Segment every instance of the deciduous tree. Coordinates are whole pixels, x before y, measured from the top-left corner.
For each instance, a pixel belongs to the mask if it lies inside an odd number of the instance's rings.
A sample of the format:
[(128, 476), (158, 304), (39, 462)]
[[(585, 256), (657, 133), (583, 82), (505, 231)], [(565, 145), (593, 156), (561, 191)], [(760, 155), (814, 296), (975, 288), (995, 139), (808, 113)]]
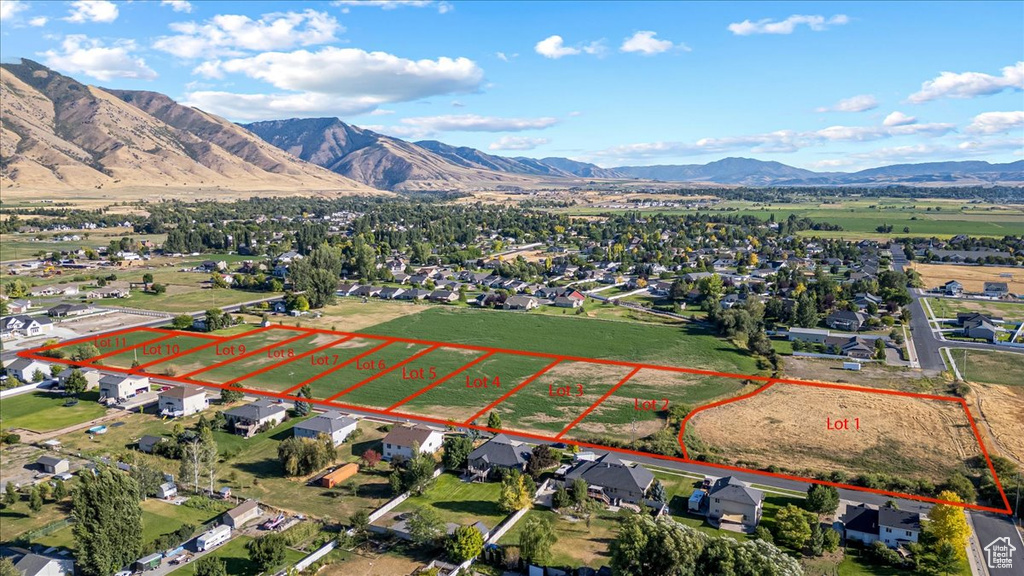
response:
[(483, 536), (474, 526), (459, 526), (454, 532), (445, 542), (445, 551), (453, 562), (457, 563), (461, 563), (479, 555), (483, 548), (484, 541)]
[[(964, 557), (966, 548), (971, 532), (963, 509), (954, 505), (941, 503), (933, 506), (928, 515), (929, 521), (926, 525), (926, 531), (939, 542), (947, 542), (953, 546), (960, 558)], [(955, 493), (949, 490), (940, 492), (938, 499), (947, 502), (962, 502), (961, 498)]]
[(131, 477), (108, 467), (101, 467), (96, 474), (83, 474), (74, 492), (73, 512), (76, 522), (71, 526), (76, 545), (78, 566), (81, 571), (90, 576), (106, 576), (114, 573), (140, 556), (142, 547), (142, 513), (139, 503), (137, 485)]
[(523, 526), (519, 536), (519, 544), (520, 556), (533, 564), (544, 565), (551, 560), (551, 549), (558, 539), (552, 524), (546, 517), (534, 516), (528, 516), (523, 521)]

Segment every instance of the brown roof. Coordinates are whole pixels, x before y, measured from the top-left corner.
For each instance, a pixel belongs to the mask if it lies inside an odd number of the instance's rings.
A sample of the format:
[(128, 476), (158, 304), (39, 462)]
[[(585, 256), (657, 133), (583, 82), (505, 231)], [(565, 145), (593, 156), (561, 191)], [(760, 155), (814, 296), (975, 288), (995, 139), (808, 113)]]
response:
[(415, 443), (424, 444), (431, 433), (438, 432), (434, 429), (420, 426), (394, 426), (384, 439), (384, 442), (399, 446), (411, 446)]
[(176, 387), (172, 387), (168, 390), (159, 393), (159, 397), (167, 397), (171, 398), (182, 399), (202, 394), (206, 394), (204, 390), (200, 388), (184, 386), (178, 386)]
[(246, 502), (226, 512), (226, 515), (233, 519), (241, 517), (255, 509), (258, 508), (259, 504), (256, 500), (247, 500)]

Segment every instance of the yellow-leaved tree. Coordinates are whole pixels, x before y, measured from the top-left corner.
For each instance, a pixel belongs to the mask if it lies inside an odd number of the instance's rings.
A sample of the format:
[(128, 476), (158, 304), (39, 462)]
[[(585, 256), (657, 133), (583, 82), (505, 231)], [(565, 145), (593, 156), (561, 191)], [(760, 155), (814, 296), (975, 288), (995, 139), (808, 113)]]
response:
[[(928, 514), (929, 521), (925, 529), (940, 542), (949, 542), (956, 550), (962, 559), (966, 554), (966, 547), (968, 543), (971, 531), (967, 521), (964, 509), (950, 504), (936, 504)], [(964, 502), (954, 491), (942, 491), (937, 498), (949, 502)]]

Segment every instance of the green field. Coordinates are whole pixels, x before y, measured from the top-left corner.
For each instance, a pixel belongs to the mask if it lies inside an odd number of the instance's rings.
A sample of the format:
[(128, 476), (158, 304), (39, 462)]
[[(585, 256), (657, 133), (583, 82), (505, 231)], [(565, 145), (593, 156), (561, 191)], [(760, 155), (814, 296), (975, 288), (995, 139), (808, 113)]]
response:
[[(310, 378), (323, 374), (327, 369), (347, 361), (354, 357), (371, 349), (381, 342), (374, 340), (357, 338), (323, 350), (314, 355), (294, 360), (278, 367), (242, 380), (240, 384), (244, 387), (282, 391), (292, 387)], [(333, 384), (336, 373), (347, 369), (341, 369), (309, 384), (315, 398), (330, 396), (326, 392), (330, 390), (338, 391), (343, 389)], [(307, 350), (302, 350), (296, 346), (295, 351), (297, 355), (316, 347), (311, 345)], [(342, 337), (327, 336), (322, 344)], [(205, 379), (206, 375), (202, 374), (199, 379)]]
[(96, 346), (101, 355), (113, 353), (142, 343), (160, 338), (165, 335), (159, 332), (144, 330), (134, 330), (113, 336), (100, 336), (63, 344), (54, 349), (65, 353), (65, 356), (70, 356), (79, 346), (90, 344)]
[[(249, 559), (246, 544), (253, 539), (249, 536), (241, 535), (234, 538), (211, 553), (213, 556), (225, 560), (227, 574), (234, 576), (256, 576), (260, 573)], [(306, 554), (286, 547), (285, 562), (279, 568), (293, 565), (303, 558)], [(179, 576), (191, 576), (195, 574), (195, 562), (190, 562), (170, 573)], [(276, 573), (273, 569), (268, 573)]]
[[(219, 362), (240, 356), (249, 352), (302, 334), (295, 331), (280, 329), (273, 329), (264, 331), (247, 330), (236, 334), (230, 334), (225, 331), (217, 331), (212, 334), (223, 337), (227, 335), (230, 339), (222, 341), (213, 346), (206, 347), (186, 355), (159, 363), (152, 368), (156, 371), (161, 371), (170, 368), (180, 375), (209, 366)], [(162, 342), (160, 345), (181, 343), (180, 349), (185, 350), (187, 345), (192, 348), (190, 339), (195, 337), (183, 336)], [(209, 344), (212, 340), (204, 339), (204, 344)], [(152, 356), (153, 360), (161, 356)], [(140, 358), (143, 363), (148, 361)]]
[(935, 317), (940, 318), (956, 318), (957, 314), (963, 312), (981, 313), (993, 317), (999, 317), (1011, 324), (1024, 321), (1024, 303), (969, 300), (945, 298), (926, 298), (928, 303)]
[(1012, 386), (1024, 386), (1024, 354), (1018, 353), (981, 350), (968, 350), (966, 354), (966, 364), (964, 360), (964, 350), (954, 348), (950, 350), (960, 370), (965, 379), (972, 382)]
[[(141, 365), (159, 361), (179, 353), (215, 342), (213, 339), (184, 333), (163, 341), (119, 353), (101, 360), (100, 363), (105, 365), (122, 368), (130, 368), (136, 361)], [(171, 363), (159, 362), (146, 369), (152, 373), (159, 373), (171, 367)]]
[[(358, 383), (362, 382), (428, 348), (428, 346), (395, 342), (309, 384), (314, 398), (324, 399), (339, 393)], [(387, 407), (391, 402), (381, 398), (373, 392), (374, 388), (367, 388), (371, 384), (366, 384), (337, 399), (338, 402), (383, 407)], [(407, 384), (397, 389), (387, 390), (388, 398), (401, 399), (404, 395), (403, 390), (413, 388)], [(383, 342), (371, 342), (362, 350), (350, 355), (348, 359), (372, 349)], [(331, 364), (309, 367), (314, 375), (330, 369)], [(339, 364), (346, 360), (338, 359)], [(377, 377), (373, 383), (382, 379)], [(334, 362), (332, 353), (331, 362)]]
[(412, 512), (423, 507), (430, 507), (436, 510), (444, 522), (450, 522), (462, 525), (472, 524), (480, 520), (492, 529), (508, 515), (499, 510), (497, 503), (501, 484), (492, 482), (482, 483), (478, 482), (474, 483), (461, 481), (455, 474), (443, 473), (438, 477), (433, 485), (420, 496), (412, 496), (402, 503), (377, 524), (388, 525), (390, 521), (385, 520), (401, 514)]
[[(208, 369), (200, 374), (195, 377), (208, 382), (222, 383), (245, 375), (283, 360), (294, 357), (308, 350), (330, 342), (338, 338), (332, 336), (319, 334), (313, 334), (288, 344), (280, 344), (265, 352), (234, 361), (230, 356), (219, 361), (229, 361), (229, 363), (219, 367)], [(293, 335), (301, 335), (299, 331)], [(207, 368), (215, 365), (209, 364)]]
[(616, 537), (622, 512), (612, 512), (604, 509), (593, 516), (589, 527), (582, 521), (573, 521), (545, 508), (533, 508), (514, 527), (499, 540), (499, 544), (517, 546), (522, 529), (530, 517), (542, 518), (551, 521), (558, 539), (552, 547), (551, 561), (547, 564), (554, 566), (568, 566), (575, 567), (586, 566), (597, 568), (609, 564), (610, 556), (608, 545)]
[(102, 416), (106, 413), (106, 408), (98, 403), (98, 392), (93, 391), (81, 394), (78, 404), (71, 406), (64, 406), (66, 399), (58, 395), (36, 392), (11, 397), (0, 402), (0, 427), (7, 429), (12, 428), (23, 428), (39, 432), (46, 432), (86, 422)]

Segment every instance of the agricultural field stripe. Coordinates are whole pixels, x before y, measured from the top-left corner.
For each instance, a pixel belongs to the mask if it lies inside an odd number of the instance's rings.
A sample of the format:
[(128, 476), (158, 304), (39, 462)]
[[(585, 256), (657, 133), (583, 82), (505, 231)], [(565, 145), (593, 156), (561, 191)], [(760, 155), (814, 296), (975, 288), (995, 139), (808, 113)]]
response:
[(680, 425), (680, 430), (677, 438), (684, 458), (688, 460), (688, 454), (684, 440), (684, 436), (687, 423), (694, 416), (700, 412), (706, 410), (731, 403), (747, 399), (761, 393), (769, 388), (776, 383), (774, 379), (766, 384), (751, 392), (743, 395), (725, 399), (702, 406), (696, 408), (684, 417)]
[(294, 357), (284, 359), (239, 377), (235, 378), (224, 383), (226, 385), (234, 384), (241, 381), (275, 369), (293, 362), (307, 357), (326, 349), (348, 341), (354, 338), (350, 336), (346, 336), (302, 353)]
[(142, 371), (151, 366), (179, 358), (223, 343), (230, 342), (239, 338), (252, 335), (270, 330), (270, 327), (262, 327), (253, 330), (217, 340), (195, 347), (184, 350), (166, 357), (157, 359), (137, 367), (138, 370)]
[(1012, 515), (1013, 509), (1009, 502), (1009, 500), (995, 471), (994, 466), (979, 432), (978, 428), (965, 399), (959, 399), (960, 403), (965, 412), (976, 440), (981, 448), (983, 456), (984, 456), (990, 472), (1006, 507), (1006, 512)]
[(528, 385), (541, 376), (562, 362), (559, 358), (526, 379), (521, 383), (507, 392), (497, 399), (486, 406), (464, 422), (464, 426), (470, 424), (478, 418), (485, 414), (520, 390)]
[(555, 439), (560, 439), (602, 403), (624, 384), (639, 372), (642, 368), (638, 366), (607, 391), (595, 402), (576, 418), (557, 435)]
[(955, 402), (960, 402), (961, 399), (957, 397), (917, 393), (895, 390), (847, 385), (822, 382), (785, 379), (775, 379), (776, 383), (832, 389), (860, 392), (864, 392), (932, 400)]
[[(687, 464), (693, 464), (809, 483), (818, 483), (856, 491), (867, 492), (911, 500), (946, 504), (962, 508), (1010, 515), (1009, 510), (959, 502), (944, 501), (939, 499), (911, 494), (880, 490), (804, 477), (771, 473), (759, 470), (697, 461), (689, 459), (608, 446), (570, 439), (560, 441), (576, 446)], [(292, 401), (301, 401), (322, 406), (420, 422), (444, 426), (454, 425), (453, 421), (419, 415), (397, 412), (391, 412), (381, 409), (310, 398), (303, 398), (283, 393), (242, 388), (231, 388), (249, 394)], [(219, 384), (171, 376), (145, 374), (137, 370), (105, 366), (106, 371), (137, 375), (149, 376), (157, 380), (220, 389), (230, 388), (229, 384)], [(504, 433), (519, 437), (548, 442), (559, 441), (552, 437), (510, 429), (502, 430), (474, 424), (464, 424), (465, 428), (498, 434)], [(19, 357), (82, 367), (87, 366), (84, 362), (52, 358), (35, 354), (33, 350), (16, 352)], [(1008, 502), (1006, 495), (1002, 493), (1003, 499)], [(1001, 484), (997, 484), (1001, 492)]]
[(487, 352), (445, 376), (438, 379), (400, 401), (387, 408), (386, 411), (390, 411), (412, 400), (454, 377), (477, 364), (492, 356), (494, 352)]
[(151, 332), (156, 330), (145, 327), (130, 327), (96, 335), (89, 335), (76, 338), (45, 346), (30, 349), (26, 352), (40, 354), (43, 352), (62, 347), (74, 345), (94, 340), (103, 337), (111, 337), (123, 334), (132, 333), (140, 331), (144, 331)]
[[(230, 339), (231, 337), (218, 336), (212, 334), (197, 332), (189, 332), (184, 334), (194, 337), (200, 338), (222, 340)], [(161, 328), (157, 328), (146, 328), (149, 330), (155, 331), (167, 334), (183, 334), (183, 332)]]
[(209, 366), (207, 366), (183, 375), (186, 378), (236, 362), (288, 344), (307, 337), (314, 333), (307, 331), (306, 332), (280, 342), (272, 343), (257, 349), (235, 357), (227, 359)]
[[(437, 350), (441, 346), (432, 346), (413, 355), (363, 380), (326, 399), (330, 401), (342, 396), (399, 368), (410, 363), (423, 356)], [(358, 357), (348, 361), (350, 362), (359, 358)]]
[(285, 390), (284, 393), (289, 394), (312, 382), (324, 377), (349, 365), (368, 355), (376, 352), (392, 344), (392, 342), (385, 342), (375, 347), (341, 363), (331, 367), (314, 376), (311, 377)]
[(635, 368), (636, 367), (673, 372), (767, 382), (774, 378), (767, 376), (732, 373), (692, 368), (677, 367), (645, 363), (575, 356), (492, 347), (409, 338), (376, 335), (372, 334), (325, 330), (318, 331), (328, 334), (347, 334), (356, 337), (432, 346), (437, 346), (485, 352), (493, 352), (512, 355), (552, 359), (558, 359), (568, 361)]
[(168, 334), (120, 349), (115, 350), (87, 359), (89, 364), (94, 364), (97, 362), (106, 358), (143, 347), (147, 345), (154, 344), (173, 338), (179, 334)]

